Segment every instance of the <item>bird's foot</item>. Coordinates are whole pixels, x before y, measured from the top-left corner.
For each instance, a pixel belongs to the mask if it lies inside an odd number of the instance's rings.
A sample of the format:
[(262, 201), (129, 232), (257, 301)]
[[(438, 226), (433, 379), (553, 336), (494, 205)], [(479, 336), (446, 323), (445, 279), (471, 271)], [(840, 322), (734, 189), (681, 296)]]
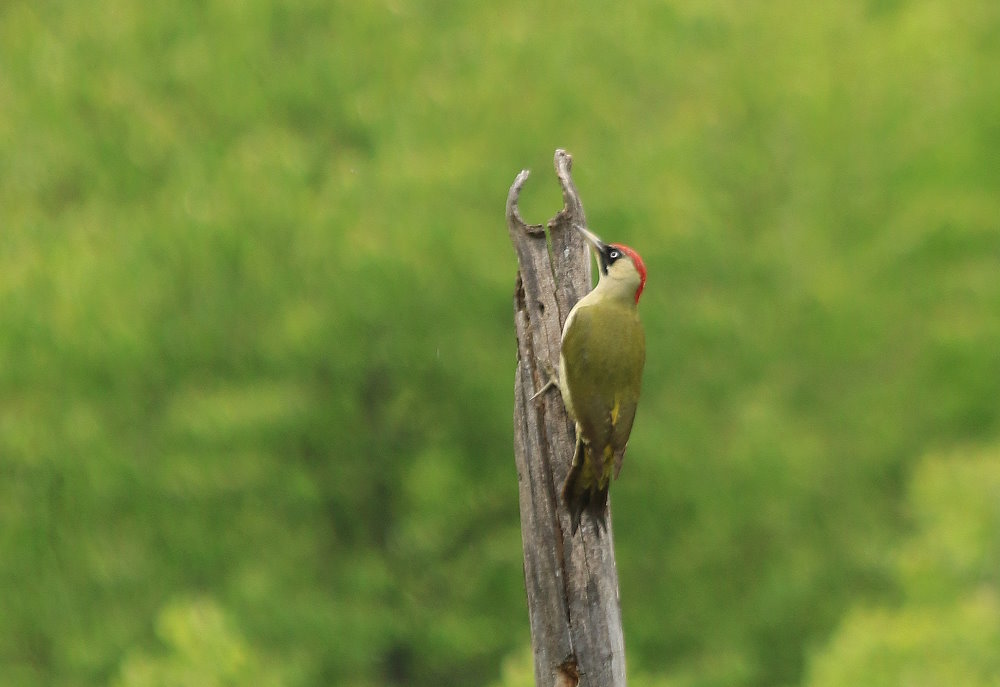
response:
[(559, 380), (555, 371), (549, 363), (542, 361), (543, 373), (545, 376), (547, 381), (541, 388), (537, 390), (530, 400), (534, 400), (551, 388), (559, 388)]

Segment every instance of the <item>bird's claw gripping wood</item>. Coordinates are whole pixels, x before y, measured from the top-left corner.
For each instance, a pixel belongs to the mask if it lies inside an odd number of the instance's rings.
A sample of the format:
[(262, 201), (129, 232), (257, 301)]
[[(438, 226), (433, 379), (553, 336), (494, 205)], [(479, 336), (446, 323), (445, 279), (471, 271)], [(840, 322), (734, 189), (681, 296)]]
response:
[(543, 362), (543, 371), (547, 380), (544, 385), (536, 391), (534, 395), (529, 400), (533, 401), (551, 388), (560, 388), (558, 376), (551, 366), (548, 362)]

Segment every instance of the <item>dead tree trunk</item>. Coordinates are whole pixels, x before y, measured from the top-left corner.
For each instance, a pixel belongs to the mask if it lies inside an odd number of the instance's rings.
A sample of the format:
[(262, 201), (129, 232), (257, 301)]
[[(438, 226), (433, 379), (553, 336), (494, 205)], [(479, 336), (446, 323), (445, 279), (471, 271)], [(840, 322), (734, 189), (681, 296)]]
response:
[(571, 156), (561, 149), (555, 152), (555, 169), (563, 191), (564, 208), (547, 224), (551, 246), (547, 244), (545, 226), (524, 224), (518, 209), (518, 198), (529, 171), (522, 171), (513, 182), (507, 201), (507, 224), (519, 265), (514, 302), (519, 362), (516, 370), (514, 424), (525, 576), (537, 686), (625, 687), (624, 637), (623, 637), (610, 512), (606, 534), (598, 536), (593, 522), (585, 518), (576, 536), (571, 536), (569, 515), (559, 495), (572, 460), (575, 436), (558, 391), (550, 391), (531, 401), (532, 395), (546, 382), (547, 370), (557, 370), (562, 326), (571, 308), (591, 288), (590, 255), (582, 236), (572, 228), (573, 223), (586, 224), (582, 205), (571, 178)]

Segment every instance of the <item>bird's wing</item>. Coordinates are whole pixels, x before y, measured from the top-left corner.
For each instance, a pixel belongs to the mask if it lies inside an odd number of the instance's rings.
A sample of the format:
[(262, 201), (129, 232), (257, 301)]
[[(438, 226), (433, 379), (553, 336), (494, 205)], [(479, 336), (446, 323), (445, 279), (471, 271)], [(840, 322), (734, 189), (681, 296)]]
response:
[[(562, 343), (564, 357), (574, 362), (566, 365), (564, 384), (568, 385), (576, 417), (585, 437), (596, 450), (594, 455), (604, 455), (603, 448), (611, 446), (617, 474), (634, 418), (645, 356), (644, 334), (636, 312), (631, 308), (602, 308), (596, 313), (594, 307), (586, 306), (576, 310), (574, 325), (565, 332)], [(632, 342), (627, 347), (622, 342)]]

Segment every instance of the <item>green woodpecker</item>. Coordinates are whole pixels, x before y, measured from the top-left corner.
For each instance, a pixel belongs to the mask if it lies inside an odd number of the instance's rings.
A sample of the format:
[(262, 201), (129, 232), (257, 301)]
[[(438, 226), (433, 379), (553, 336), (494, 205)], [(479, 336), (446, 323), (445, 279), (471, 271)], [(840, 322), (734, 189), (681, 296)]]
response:
[(645, 339), (637, 308), (646, 280), (646, 269), (640, 256), (630, 247), (620, 244), (607, 244), (587, 229), (576, 225), (595, 251), (600, 271), (598, 284), (571, 309), (562, 332), (558, 383), (566, 408), (576, 425), (576, 443), (572, 465), (562, 492), (571, 516), (572, 535), (578, 529), (583, 511), (588, 510), (599, 529), (606, 528), (605, 515), (611, 476), (618, 478), (637, 407), (645, 358)]

